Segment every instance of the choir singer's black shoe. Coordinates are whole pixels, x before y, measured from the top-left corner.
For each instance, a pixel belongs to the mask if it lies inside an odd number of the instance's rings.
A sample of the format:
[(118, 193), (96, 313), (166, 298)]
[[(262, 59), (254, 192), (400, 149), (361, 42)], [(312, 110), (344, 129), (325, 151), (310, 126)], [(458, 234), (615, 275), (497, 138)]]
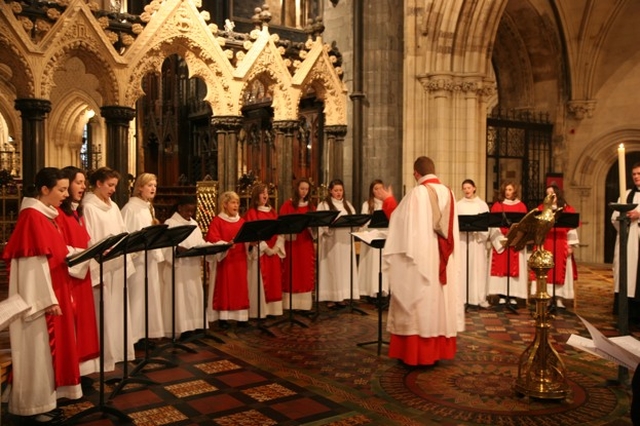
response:
[(21, 422), (17, 423), (26, 426), (36, 426), (40, 425), (55, 426), (64, 424), (66, 419), (65, 419), (63, 411), (60, 409), (55, 409), (49, 412), (27, 417), (23, 417)]

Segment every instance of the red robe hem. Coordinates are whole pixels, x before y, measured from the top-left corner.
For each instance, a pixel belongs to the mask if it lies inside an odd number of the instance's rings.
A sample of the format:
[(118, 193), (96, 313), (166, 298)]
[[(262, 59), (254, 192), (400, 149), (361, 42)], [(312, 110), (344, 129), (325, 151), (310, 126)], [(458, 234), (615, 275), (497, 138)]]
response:
[(437, 361), (441, 359), (454, 359), (457, 348), (456, 338), (452, 337), (448, 338), (444, 336), (425, 338), (415, 335), (406, 336), (391, 334), (389, 349), (389, 357), (399, 359), (408, 365), (432, 365)]

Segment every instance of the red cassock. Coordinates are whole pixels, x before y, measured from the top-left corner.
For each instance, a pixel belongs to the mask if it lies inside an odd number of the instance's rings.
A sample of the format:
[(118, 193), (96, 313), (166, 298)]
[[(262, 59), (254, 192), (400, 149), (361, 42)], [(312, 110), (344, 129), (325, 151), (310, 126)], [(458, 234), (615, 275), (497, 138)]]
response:
[[(99, 341), (93, 291), (90, 273), (88, 269), (86, 276), (81, 279), (70, 276), (72, 305), (73, 304), (78, 356), (81, 362), (99, 357)], [(67, 246), (82, 249), (88, 248), (90, 237), (86, 229), (83, 217), (78, 217), (76, 212), (72, 215), (67, 215), (59, 207), (56, 221)]]
[[(70, 278), (67, 265), (65, 260), (68, 253), (67, 247), (61, 233), (54, 222), (48, 219), (45, 215), (33, 208), (26, 208), (20, 212), (16, 226), (3, 252), (3, 257), (9, 266), (12, 259), (39, 256), (47, 256), (53, 290), (63, 315), (46, 315), (49, 341), (53, 363), (56, 387), (77, 385), (80, 381), (79, 364), (74, 327), (73, 312), (70, 293)], [(27, 282), (20, 285), (28, 285)]]
[[(276, 255), (269, 256), (265, 254), (260, 256), (260, 271), (264, 285), (265, 299), (267, 303), (278, 301), (282, 300), (282, 260)], [(254, 208), (250, 208), (245, 215), (243, 219), (247, 222), (259, 220), (277, 219), (277, 214), (273, 208), (268, 212), (258, 210)], [(265, 241), (270, 248), (275, 247), (278, 236), (274, 235), (269, 240)]]
[[(515, 250), (509, 250), (505, 249), (502, 253), (498, 253), (495, 248), (492, 248), (493, 251), (491, 259), (491, 275), (501, 277), (507, 276), (514, 277), (518, 277), (520, 272), (519, 269), (519, 252)], [(500, 202), (497, 202), (492, 205), (491, 210), (492, 213), (514, 213), (527, 213), (526, 205), (522, 202), (514, 204), (508, 204)], [(501, 233), (506, 236), (509, 228), (500, 228)], [(509, 263), (509, 271), (507, 273), (507, 263)], [(509, 262), (507, 261), (509, 255)]]
[[(304, 231), (296, 235), (295, 241), (285, 241), (285, 251), (287, 255), (283, 263), (283, 279), (282, 290), (286, 292), (297, 293), (305, 293), (313, 291), (315, 280), (315, 253), (313, 237), (307, 228)], [(295, 210), (291, 200), (287, 200), (281, 207), (279, 212), (280, 216), (291, 214), (303, 214), (316, 209), (309, 204), (305, 206), (300, 206)]]
[[(244, 243), (236, 243), (228, 250), (224, 259), (218, 262), (217, 267), (215, 285), (212, 304), (212, 309), (216, 311), (231, 311), (249, 309), (247, 270), (247, 259)], [(214, 243), (221, 241), (230, 242), (237, 234), (245, 221), (241, 218), (235, 222), (229, 222), (217, 215), (212, 221), (207, 232), (206, 241)]]
[[(547, 284), (564, 285), (566, 275), (568, 252), (568, 236), (569, 228), (560, 228), (554, 227), (547, 234), (544, 244), (544, 249), (552, 253), (554, 257), (554, 267), (548, 271), (547, 280)], [(577, 266), (573, 257), (571, 259), (573, 279), (577, 281)], [(569, 205), (565, 205), (563, 211), (567, 213), (576, 213), (575, 209)], [(532, 280), (535, 280), (535, 275), (532, 271), (530, 274)], [(541, 204), (538, 208), (540, 211), (545, 207)]]

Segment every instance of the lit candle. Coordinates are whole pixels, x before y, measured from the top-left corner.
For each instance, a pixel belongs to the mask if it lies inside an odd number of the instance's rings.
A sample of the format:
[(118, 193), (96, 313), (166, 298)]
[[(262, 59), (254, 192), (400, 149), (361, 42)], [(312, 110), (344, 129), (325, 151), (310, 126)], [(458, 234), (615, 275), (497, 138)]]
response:
[(624, 144), (621, 143), (618, 148), (619, 173), (619, 186), (620, 196), (619, 203), (626, 203), (626, 176), (625, 155), (625, 151)]

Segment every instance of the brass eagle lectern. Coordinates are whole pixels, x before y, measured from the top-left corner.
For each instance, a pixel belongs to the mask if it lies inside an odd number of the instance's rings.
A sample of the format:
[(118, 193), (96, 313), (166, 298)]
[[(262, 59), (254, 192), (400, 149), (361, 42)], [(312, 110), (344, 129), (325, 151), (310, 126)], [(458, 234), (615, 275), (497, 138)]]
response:
[(536, 278), (535, 307), (534, 317), (536, 330), (534, 340), (519, 357), (518, 375), (514, 388), (516, 392), (526, 396), (543, 399), (564, 399), (567, 395), (569, 388), (566, 379), (566, 371), (564, 363), (557, 352), (549, 342), (550, 319), (547, 310), (547, 305), (551, 297), (547, 292), (547, 273), (555, 265), (552, 253), (544, 249), (543, 245), (547, 234), (553, 228), (556, 218), (562, 211), (551, 208), (555, 203), (556, 198), (555, 194), (550, 194), (545, 197), (542, 213), (535, 209), (529, 212), (519, 223), (512, 225), (507, 235), (506, 245), (511, 246), (518, 250), (531, 243), (535, 244), (535, 249), (528, 261), (528, 266), (535, 274)]

